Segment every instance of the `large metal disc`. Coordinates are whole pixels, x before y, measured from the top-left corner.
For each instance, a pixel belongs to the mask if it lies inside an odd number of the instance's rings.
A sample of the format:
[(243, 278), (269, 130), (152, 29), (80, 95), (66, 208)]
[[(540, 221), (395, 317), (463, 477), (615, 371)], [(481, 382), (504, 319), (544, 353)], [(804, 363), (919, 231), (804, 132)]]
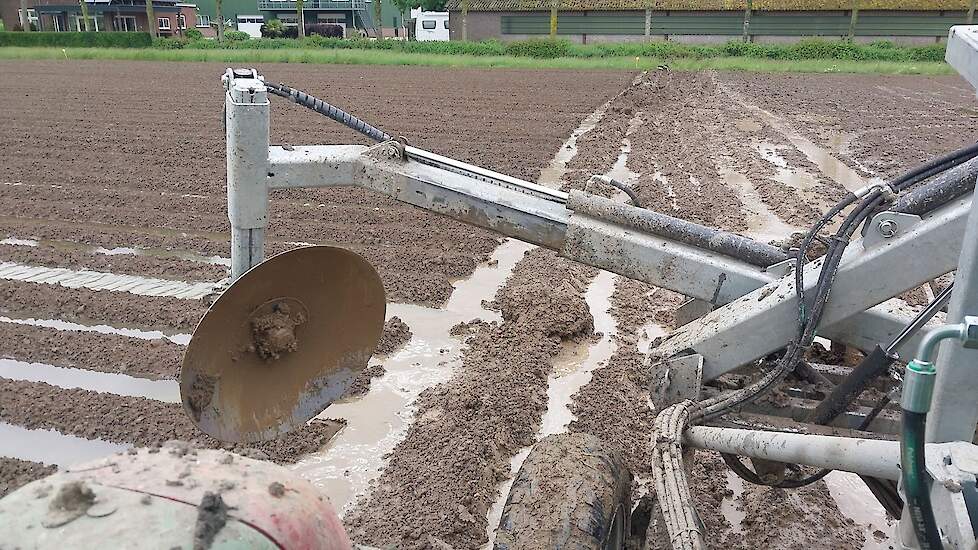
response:
[(371, 265), (355, 253), (338, 247), (316, 246), (295, 249), (273, 257), (246, 272), (217, 299), (196, 328), (183, 360), (180, 388), (185, 411), (201, 430), (219, 440), (233, 442), (253, 442), (273, 439), (310, 420), (343, 394), (355, 375), (365, 367), (378, 342), (383, 329), (386, 305), (382, 282)]

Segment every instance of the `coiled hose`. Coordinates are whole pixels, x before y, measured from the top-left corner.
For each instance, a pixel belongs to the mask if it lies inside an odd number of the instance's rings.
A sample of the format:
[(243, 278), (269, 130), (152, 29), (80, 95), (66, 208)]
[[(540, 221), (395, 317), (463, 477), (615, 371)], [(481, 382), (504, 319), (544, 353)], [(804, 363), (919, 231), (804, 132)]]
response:
[(375, 127), (353, 115), (346, 112), (322, 100), (283, 84), (267, 83), (265, 85), (269, 92), (277, 96), (289, 99), (295, 103), (308, 108), (350, 128), (377, 142), (383, 142), (393, 139), (391, 135)]

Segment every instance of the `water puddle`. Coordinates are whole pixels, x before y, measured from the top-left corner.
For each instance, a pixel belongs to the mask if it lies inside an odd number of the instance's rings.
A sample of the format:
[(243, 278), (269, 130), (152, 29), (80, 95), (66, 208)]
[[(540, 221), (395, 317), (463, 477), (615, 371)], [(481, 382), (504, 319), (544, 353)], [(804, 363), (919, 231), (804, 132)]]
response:
[(87, 439), (61, 433), (53, 430), (39, 429), (34, 430), (0, 422), (0, 456), (4, 456), (65, 467), (94, 460), (124, 451), (131, 446), (95, 439)]
[(743, 533), (743, 524), (746, 514), (740, 507), (739, 502), (745, 491), (744, 481), (738, 476), (728, 469), (724, 469), (726, 476), (727, 487), (733, 492), (729, 497), (725, 495), (720, 506), (720, 512), (725, 519), (730, 523), (731, 527), (730, 533), (739, 534)]
[(869, 183), (858, 172), (839, 160), (830, 152), (820, 147), (799, 133), (788, 122), (777, 115), (757, 106), (747, 102), (740, 94), (731, 90), (721, 83), (717, 82), (718, 87), (729, 97), (752, 114), (763, 120), (786, 139), (803, 154), (825, 175), (849, 191), (855, 191)]
[(26, 362), (0, 357), (0, 377), (15, 380), (34, 382), (41, 382), (67, 389), (81, 389), (124, 396), (139, 397), (170, 403), (181, 403), (179, 384), (176, 380), (151, 380), (118, 373), (108, 373), (76, 368), (60, 367), (42, 363)]
[(865, 540), (862, 550), (888, 550), (892, 548), (897, 521), (888, 517), (878, 501), (858, 476), (850, 472), (833, 471), (825, 477), (826, 484), (842, 515), (855, 521), (863, 529)]
[(0, 240), (0, 245), (20, 246), (35, 247), (39, 246), (39, 241), (30, 239), (24, 239), (9, 237), (4, 239)]
[(69, 288), (84, 288), (92, 290), (103, 290), (125, 292), (142, 296), (169, 297), (184, 299), (199, 299), (215, 291), (216, 283), (191, 283), (182, 281), (161, 279), (86, 270), (75, 270), (64, 268), (52, 268), (26, 265), (13, 262), (0, 262), (0, 279), (35, 283), (54, 284)]
[(212, 256), (205, 256), (193, 252), (160, 248), (146, 248), (131, 246), (119, 246), (108, 248), (70, 241), (39, 239), (39, 240), (11, 237), (0, 240), (0, 245), (4, 245), (53, 248), (57, 250), (76, 251), (84, 253), (111, 256), (123, 255), (140, 256), (177, 259), (192, 262), (230, 267), (231, 259), (216, 255)]
[[(609, 312), (611, 296), (614, 291), (617, 276), (607, 271), (600, 271), (587, 288), (585, 298), (594, 319), (594, 331), (602, 334), (597, 341), (566, 345), (559, 356), (555, 358), (552, 372), (548, 377), (548, 405), (541, 422), (541, 426), (536, 436), (536, 441), (554, 434), (566, 432), (568, 426), (575, 418), (569, 407), (575, 394), (592, 380), (592, 371), (606, 364), (616, 349), (614, 338), (617, 333), (616, 321)], [(495, 538), (495, 529), (500, 520), (505, 502), (516, 474), (530, 452), (528, 446), (511, 458), (509, 478), (498, 486), (498, 496), (488, 512), (487, 534), (489, 541), (486, 547), (491, 549)]]
[[(567, 171), (567, 164), (578, 154), (577, 142), (579, 138), (596, 127), (612, 104), (629, 89), (625, 88), (583, 119), (580, 124), (563, 143), (554, 156), (547, 167), (542, 170), (537, 181), (538, 184), (557, 189), (563, 185), (563, 177)], [(642, 72), (633, 79), (631, 86), (638, 85), (647, 72)]]
[(370, 482), (378, 477), (387, 462), (386, 456), (403, 440), (416, 414), (415, 401), (422, 391), (434, 385), (448, 380), (455, 368), (461, 364), (461, 341), (448, 333), (453, 325), (477, 318), (487, 321), (499, 320), (498, 313), (482, 308), (483, 300), (492, 298), (524, 254), (533, 246), (514, 240), (509, 240), (496, 249), (488, 263), (479, 266), (470, 278), (458, 282), (444, 310), (409, 304), (388, 304), (387, 316), (399, 316), (410, 328), (414, 335), (405, 347), (389, 357), (373, 361), (384, 366), (386, 373), (373, 381), (370, 391), (360, 398), (331, 405), (321, 416), (346, 419), (347, 424), (322, 451), (304, 458), (291, 468), (322, 489), (341, 513), (347, 512), (366, 491)]
[(172, 332), (165, 332), (161, 330), (143, 330), (135, 328), (122, 328), (101, 324), (84, 324), (55, 319), (37, 319), (28, 317), (20, 318), (14, 318), (6, 316), (0, 316), (0, 323), (6, 323), (51, 328), (62, 331), (96, 332), (96, 333), (117, 335), (146, 340), (154, 340), (165, 339), (180, 345), (189, 345), (191, 334)]
[(744, 212), (747, 229), (743, 234), (759, 241), (766, 242), (777, 239), (782, 239), (786, 236), (801, 229), (785, 222), (779, 217), (765, 204), (752, 181), (744, 175), (724, 167), (720, 167), (720, 173), (728, 187), (735, 191), (744, 206)]

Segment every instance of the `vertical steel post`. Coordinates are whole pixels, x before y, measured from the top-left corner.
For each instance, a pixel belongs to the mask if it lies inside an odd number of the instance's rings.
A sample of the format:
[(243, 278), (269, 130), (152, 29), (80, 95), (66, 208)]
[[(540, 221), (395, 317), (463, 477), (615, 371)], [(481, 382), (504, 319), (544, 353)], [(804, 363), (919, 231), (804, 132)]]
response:
[[(965, 348), (957, 341), (945, 341), (941, 346), (936, 364), (937, 374), (932, 404), (927, 423), (927, 442), (972, 441), (978, 419), (978, 350)], [(978, 315), (978, 201), (973, 201), (962, 242), (960, 256), (946, 322), (950, 324), (962, 322), (965, 315)]]
[(235, 280), (249, 269), (263, 260), (265, 233), (267, 225), (268, 195), (269, 103), (265, 86), (254, 71), (238, 69), (225, 75), (226, 98), (225, 113), (227, 156), (227, 180), (228, 214), (231, 226), (231, 240), (232, 280)]

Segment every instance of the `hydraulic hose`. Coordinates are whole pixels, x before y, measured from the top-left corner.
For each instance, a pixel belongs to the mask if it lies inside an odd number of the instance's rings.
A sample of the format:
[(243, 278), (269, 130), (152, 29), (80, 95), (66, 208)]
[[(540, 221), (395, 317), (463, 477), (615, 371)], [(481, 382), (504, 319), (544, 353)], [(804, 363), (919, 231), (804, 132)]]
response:
[(288, 99), (300, 105), (322, 114), (375, 141), (382, 142), (393, 139), (391, 135), (348, 113), (322, 100), (290, 87), (284, 84), (266, 83), (265, 85), (269, 93)]
[(921, 550), (939, 550), (943, 548), (930, 500), (930, 489), (926, 472), (924, 452), (924, 442), (927, 413), (918, 413), (904, 410), (902, 416), (901, 459), (902, 479), (906, 499), (905, 504)]

